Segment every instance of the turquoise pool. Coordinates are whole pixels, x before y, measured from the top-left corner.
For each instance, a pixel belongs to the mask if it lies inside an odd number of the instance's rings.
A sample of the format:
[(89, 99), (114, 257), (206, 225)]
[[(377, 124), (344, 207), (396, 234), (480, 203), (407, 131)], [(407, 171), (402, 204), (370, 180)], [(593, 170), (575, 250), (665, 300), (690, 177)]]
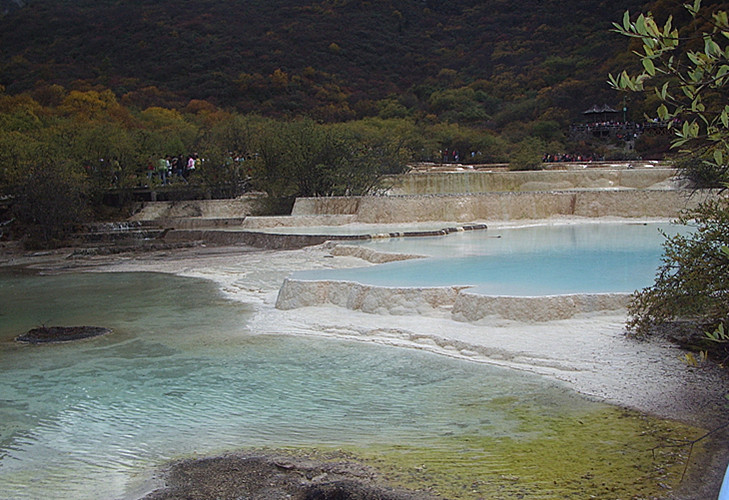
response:
[(293, 274), (294, 279), (352, 281), (369, 285), (426, 287), (456, 285), (472, 285), (475, 292), (487, 295), (512, 295), (521, 296), (582, 293), (630, 292), (651, 285), (662, 254), (663, 232), (672, 235), (689, 229), (667, 223), (587, 223), (498, 229), (462, 232), (437, 237), (380, 239), (350, 243), (381, 251), (425, 255), (427, 259), (418, 259), (350, 269), (306, 271)]

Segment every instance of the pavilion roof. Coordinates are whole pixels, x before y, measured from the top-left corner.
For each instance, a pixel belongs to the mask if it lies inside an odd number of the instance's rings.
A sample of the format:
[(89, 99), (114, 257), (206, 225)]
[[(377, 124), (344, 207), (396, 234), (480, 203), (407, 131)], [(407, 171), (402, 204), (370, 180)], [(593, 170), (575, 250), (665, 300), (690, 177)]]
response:
[(606, 104), (601, 106), (595, 105), (589, 109), (583, 112), (583, 114), (594, 114), (613, 113), (617, 113), (617, 111), (608, 105)]

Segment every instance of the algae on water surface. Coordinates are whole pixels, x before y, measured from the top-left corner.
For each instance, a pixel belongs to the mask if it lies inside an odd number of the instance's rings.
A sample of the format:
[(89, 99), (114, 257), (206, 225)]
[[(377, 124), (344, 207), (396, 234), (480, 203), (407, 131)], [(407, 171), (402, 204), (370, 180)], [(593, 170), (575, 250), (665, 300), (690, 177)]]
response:
[[(499, 403), (511, 406), (514, 414), (521, 422), (520, 429), (511, 436), (475, 435), (443, 436), (408, 445), (360, 450), (356, 452), (382, 472), (393, 484), (414, 489), (425, 489), (449, 499), (518, 498), (542, 499), (627, 498), (663, 498), (679, 485), (689, 456), (689, 446), (683, 444), (702, 435), (704, 431), (675, 422), (657, 419), (617, 407), (607, 407), (574, 413), (568, 416), (544, 415), (522, 407), (517, 399)], [(692, 458), (697, 458), (702, 451), (695, 445)]]

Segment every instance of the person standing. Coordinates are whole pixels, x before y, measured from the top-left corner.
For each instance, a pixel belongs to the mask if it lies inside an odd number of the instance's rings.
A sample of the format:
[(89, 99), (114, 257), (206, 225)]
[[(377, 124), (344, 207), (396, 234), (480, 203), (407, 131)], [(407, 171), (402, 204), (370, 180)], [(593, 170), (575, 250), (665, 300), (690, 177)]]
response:
[(158, 160), (157, 172), (163, 185), (167, 185), (167, 172), (169, 168), (169, 162), (166, 158), (162, 157)]

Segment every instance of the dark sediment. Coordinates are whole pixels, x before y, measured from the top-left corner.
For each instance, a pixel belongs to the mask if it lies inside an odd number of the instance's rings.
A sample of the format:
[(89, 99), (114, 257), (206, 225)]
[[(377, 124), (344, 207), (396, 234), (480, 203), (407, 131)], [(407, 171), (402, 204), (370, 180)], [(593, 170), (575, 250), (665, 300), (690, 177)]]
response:
[(181, 461), (171, 465), (164, 475), (166, 487), (149, 493), (143, 500), (170, 500), (177, 499), (196, 500), (221, 499), (278, 500), (282, 499), (299, 500), (436, 500), (440, 498), (427, 493), (397, 489), (388, 486), (371, 467), (349, 460), (323, 461), (301, 456), (269, 454), (265, 453), (251, 454), (238, 453), (216, 457)]
[(66, 327), (58, 326), (44, 327), (35, 328), (30, 330), (24, 334), (16, 337), (16, 341), (36, 344), (41, 343), (49, 343), (64, 342), (89, 338), (110, 333), (111, 329), (102, 327), (88, 326), (82, 326)]

